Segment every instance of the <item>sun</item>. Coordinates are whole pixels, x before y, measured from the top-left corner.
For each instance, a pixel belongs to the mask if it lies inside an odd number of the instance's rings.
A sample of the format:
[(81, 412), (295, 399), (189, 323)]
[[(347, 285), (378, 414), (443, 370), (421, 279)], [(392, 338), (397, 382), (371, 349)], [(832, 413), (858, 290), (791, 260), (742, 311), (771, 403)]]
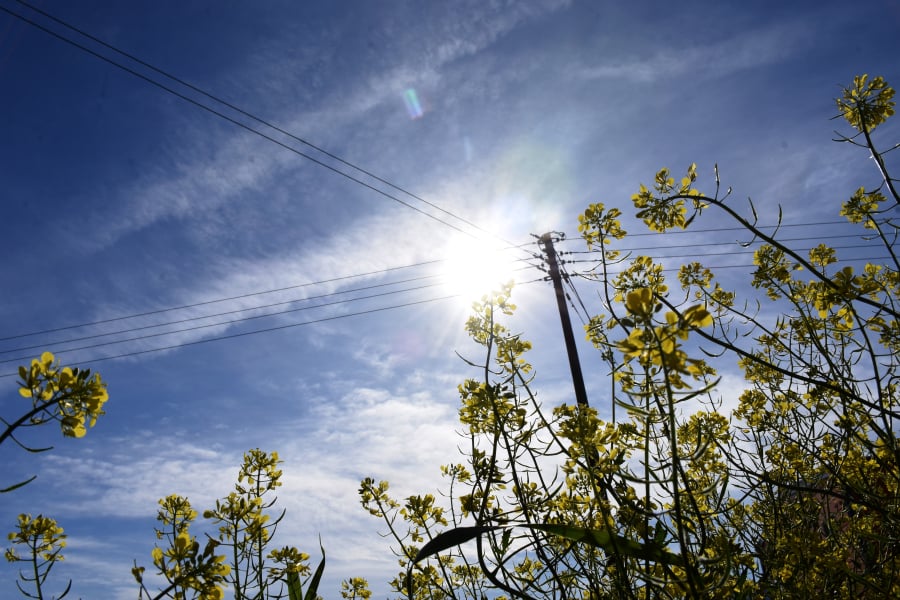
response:
[(451, 293), (459, 295), (464, 301), (471, 302), (500, 289), (503, 285), (514, 279), (515, 261), (512, 253), (513, 249), (500, 242), (459, 237), (448, 244), (445, 253), (446, 257), (441, 266), (441, 282)]

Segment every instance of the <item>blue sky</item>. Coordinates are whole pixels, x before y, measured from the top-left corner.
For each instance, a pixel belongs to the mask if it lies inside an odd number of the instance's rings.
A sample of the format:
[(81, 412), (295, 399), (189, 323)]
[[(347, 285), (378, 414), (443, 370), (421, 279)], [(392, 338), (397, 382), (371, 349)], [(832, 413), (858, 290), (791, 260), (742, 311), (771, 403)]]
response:
[[(202, 96), (10, 0), (1, 5), (408, 204), (357, 183), (0, 11), (0, 172), (2, 179), (0, 338), (103, 321), (104, 323), (0, 341), (0, 361), (56, 350), (64, 363), (90, 363), (110, 383), (107, 413), (83, 440), (57, 440), (58, 432), (35, 432), (24, 438), (38, 445), (51, 439), (56, 450), (36, 457), (4, 446), (0, 482), (38, 473), (35, 483), (0, 498), (0, 525), (9, 532), (19, 512), (52, 514), (70, 534), (67, 558), (56, 579), (74, 578), (73, 595), (88, 598), (133, 598), (132, 560), (149, 565), (157, 498), (173, 493), (185, 494), (201, 512), (231, 489), (243, 451), (256, 447), (280, 452), (286, 479), (278, 497), (288, 513), (278, 539), (315, 554), (319, 534), (330, 557), (321, 594), (335, 598), (341, 578), (365, 575), (381, 598), (397, 567), (378, 522), (359, 508), (356, 492), (361, 477), (388, 479), (399, 496), (438, 488), (438, 465), (457, 460), (456, 385), (473, 373), (454, 353), (480, 358), (463, 332), (468, 300), (444, 297), (460, 292), (447, 260), (482, 237), (497, 245), (530, 243), (531, 235), (557, 229), (576, 239), (577, 214), (596, 200), (630, 212), (630, 195), (663, 165), (679, 171), (696, 162), (708, 190), (715, 161), (738, 206), (751, 195), (764, 223), (774, 223), (779, 203), (792, 236), (839, 239), (841, 229), (825, 225), (858, 185), (877, 185), (877, 173), (864, 154), (831, 142), (835, 94), (858, 73), (868, 72), (900, 85), (900, 5), (890, 0), (844, 2), (393, 2), (41, 2), (41, 10), (417, 195), (424, 203)], [(536, 389), (546, 404), (571, 401), (571, 389), (552, 291), (530, 258), (533, 246), (511, 252), (519, 311), (510, 326), (535, 343)], [(633, 242), (681, 246), (653, 254), (708, 254), (726, 281), (745, 282), (750, 255), (712, 255), (711, 241), (734, 242), (736, 233), (714, 231), (726, 221), (711, 213), (698, 226), (705, 235)], [(329, 306), (63, 353), (72, 348), (305, 306), (331, 301)], [(588, 346), (580, 348), (592, 402), (604, 413), (605, 372)], [(0, 413), (9, 419), (24, 410), (13, 377), (1, 378)], [(590, 309), (599, 310), (591, 284), (577, 284)], [(12, 594), (14, 571), (4, 564), (2, 594)], [(209, 342), (213, 338), (284, 326), (279, 330)], [(894, 144), (899, 126), (890, 123), (880, 138)], [(422, 115), (406, 105), (413, 89)], [(28, 360), (0, 364), (0, 375)], [(121, 330), (134, 332), (66, 342)], [(560, 249), (583, 250), (575, 240)]]

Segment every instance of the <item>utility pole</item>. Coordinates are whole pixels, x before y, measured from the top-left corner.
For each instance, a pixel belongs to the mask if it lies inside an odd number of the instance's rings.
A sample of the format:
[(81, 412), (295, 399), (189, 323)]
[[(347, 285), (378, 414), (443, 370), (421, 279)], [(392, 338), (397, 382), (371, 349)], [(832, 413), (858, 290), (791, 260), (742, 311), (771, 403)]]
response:
[(589, 406), (585, 387), (570, 319), (557, 260), (557, 255), (553, 245), (553, 233), (545, 233), (540, 238), (547, 256), (550, 277), (554, 287), (572, 376), (576, 400), (579, 406), (585, 407)]

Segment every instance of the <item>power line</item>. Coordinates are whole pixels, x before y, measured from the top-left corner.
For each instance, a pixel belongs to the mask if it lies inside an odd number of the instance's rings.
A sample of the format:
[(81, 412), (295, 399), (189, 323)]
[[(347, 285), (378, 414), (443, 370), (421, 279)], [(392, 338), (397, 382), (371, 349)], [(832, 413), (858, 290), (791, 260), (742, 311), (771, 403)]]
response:
[[(469, 237), (477, 237), (472, 233), (423, 210), (397, 197), (338, 168), (297, 149), (290, 145), (260, 131), (156, 80), (95, 51), (8, 8), (0, 6), (0, 10), (54, 37), (173, 95), (193, 105), (279, 146), (328, 170), (400, 204)], [(505, 243), (509, 243), (479, 227), (473, 225), (468, 221), (444, 209), (439, 210), (468, 225)], [(336, 159), (362, 173), (369, 172), (342, 159)], [(422, 200), (417, 196), (404, 190), (404, 193), (433, 207), (438, 208), (433, 204)], [(285, 134), (317, 149), (318, 148), (291, 134)], [(41, 14), (46, 14), (19, 0), (15, 0)], [(216, 100), (225, 106), (232, 107), (227, 102)], [(398, 185), (388, 184), (395, 189), (402, 190)], [(256, 117), (251, 117), (258, 122), (267, 123)], [(211, 98), (216, 98), (205, 92), (200, 92)], [(166, 75), (174, 81), (181, 81), (176, 78)], [(129, 54), (116, 50), (125, 57)], [(333, 157), (333, 155), (323, 151), (326, 156)], [(283, 132), (283, 130), (273, 127), (276, 131)], [(154, 68), (156, 72), (165, 73), (158, 69)], [(75, 28), (65, 25), (75, 31), (79, 31)], [(239, 113), (249, 115), (245, 110)], [(374, 177), (378, 180), (384, 182), (382, 178)], [(57, 22), (63, 23), (54, 17)]]
[[(80, 366), (117, 359), (176, 349), (207, 343), (272, 332), (291, 328), (380, 312), (462, 297), (457, 293), (423, 300), (419, 300), (340, 315), (329, 316), (298, 323), (293, 323), (277, 326), (196, 340), (160, 347), (127, 352), (108, 356), (89, 359), (75, 363)], [(527, 285), (544, 280), (542, 277), (519, 283), (520, 286)], [(14, 372), (0, 374), (0, 378), (14, 377), (18, 374)], [(76, 349), (68, 349), (57, 352), (57, 354), (64, 354), (76, 351)]]
[[(703, 257), (716, 256), (742, 256), (753, 255), (755, 251), (749, 250), (736, 250), (732, 251), (710, 252), (705, 251), (701, 252)], [(674, 254), (674, 253), (652, 257), (660, 260), (664, 259), (687, 258), (696, 258), (699, 253), (695, 250), (694, 252), (685, 254)], [(867, 245), (853, 245), (849, 246), (832, 246), (833, 249), (838, 250), (867, 248), (871, 250), (874, 247)], [(560, 259), (565, 263), (569, 264), (574, 263), (593, 263), (597, 262), (596, 260), (584, 259)], [(632, 248), (620, 250), (621, 253), (631, 253), (638, 250), (653, 250), (653, 248)], [(813, 248), (796, 248), (795, 251), (800, 252), (807, 252)], [(867, 257), (873, 260), (879, 260), (891, 257)], [(564, 256), (570, 254), (590, 254), (588, 253), (559, 253)], [(842, 260), (849, 260), (847, 257)], [(687, 246), (680, 246), (683, 248)]]
[[(476, 225), (366, 170), (252, 114), (164, 71), (89, 34), (21, 0), (16, 0), (20, 4), (89, 39), (131, 60), (245, 116), (319, 152), (340, 163), (366, 175), (382, 183), (483, 232), (489, 233)], [(471, 234), (399, 199), (334, 167), (316, 159), (212, 108), (132, 69), (96, 52), (37, 23), (1, 6), (5, 12), (83, 51), (88, 53), (196, 106), (279, 145), (315, 163), (362, 185), (467, 235)], [(730, 229), (741, 230), (737, 227)], [(718, 231), (729, 230), (724, 228)]]
[[(97, 334), (78, 337), (0, 351), (3, 354), (26, 351), (37, 348), (52, 349), (55, 345), (66, 344), (116, 335), (126, 334), (234, 314), (242, 313), (315, 299), (346, 294), (389, 286), (441, 277), (437, 275), (425, 276), (325, 294), (264, 305), (253, 306), (220, 313), (199, 316)], [(318, 304), (298, 307), (200, 325), (180, 328), (172, 330), (59, 350), (54, 351), (60, 353), (71, 352), (121, 344), (215, 327), (232, 325), (269, 317), (273, 317), (291, 313), (337, 305), (440, 286), (442, 282), (332, 301)], [(32, 356), (19, 356), (0, 360), (0, 365), (30, 359)], [(527, 266), (517, 270), (521, 271), (531, 267)]]
[[(337, 305), (418, 290), (434, 287), (439, 284), (430, 284), (420, 286), (340, 300), (276, 311), (260, 315), (253, 315), (241, 318), (231, 319), (208, 324), (198, 325), (168, 331), (142, 335), (123, 339), (86, 345), (73, 348), (67, 348), (58, 352), (63, 353), (91, 349), (160, 337), (226, 325), (232, 325), (269, 317), (278, 316), (290, 313)], [(0, 364), (23, 361), (32, 358), (29, 356), (18, 357), (0, 360)], [(77, 340), (70, 340), (62, 343), (69, 343)]]
[[(560, 268), (560, 272), (563, 279), (562, 283), (565, 289), (570, 290), (572, 293), (565, 291), (565, 297), (569, 305), (575, 313), (581, 322), (583, 326), (586, 325), (591, 316), (584, 306), (578, 293), (577, 290), (571, 280), (571, 276), (564, 269)], [(576, 305), (574, 298), (577, 298), (584, 311), (580, 311), (578, 305)]]
[[(350, 279), (381, 274), (399, 270), (440, 263), (447, 259), (438, 259), (358, 274), (344, 276), (267, 290), (253, 292), (200, 302), (78, 324), (0, 338), (0, 342), (43, 334), (109, 323), (185, 309), (192, 308), (268, 294)], [(436, 275), (411, 278), (290, 300), (246, 307), (234, 310), (197, 316), (108, 332), (83, 336), (2, 350), (0, 354), (6, 354), (55, 345), (75, 342), (173, 325), (285, 305), (293, 303), (406, 283), (437, 277)], [(630, 248), (628, 251), (685, 248), (683, 243), (663, 246)], [(705, 252), (703, 256), (720, 256), (749, 254), (751, 251), (735, 251), (731, 252)], [(596, 262), (592, 260), (568, 259), (560, 262), (571, 264)], [(859, 248), (870, 247), (870, 245), (852, 245), (848, 246), (834, 246), (835, 249)], [(559, 254), (581, 255), (593, 253), (586, 251), (567, 251)], [(669, 254), (662, 258), (668, 259), (686, 256), (695, 256), (695, 252), (687, 255)], [(735, 242), (721, 242), (717, 243), (704, 244), (704, 246), (731, 245)], [(732, 268), (747, 267), (753, 265), (726, 265), (715, 268)], [(811, 239), (818, 238), (793, 238), (787, 241)], [(516, 262), (524, 262), (525, 259), (517, 259)], [(582, 272), (573, 276), (585, 276)], [(852, 236), (832, 236), (836, 237), (854, 237)]]
[[(753, 255), (754, 251), (745, 250), (741, 251), (709, 252), (702, 252), (703, 257), (712, 256), (744, 256)], [(659, 255), (651, 257), (657, 260), (680, 258), (688, 258), (692, 257), (696, 258), (699, 255), (696, 252), (687, 254), (675, 254)], [(890, 259), (890, 256), (872, 256), (868, 257), (863, 257), (843, 258), (842, 261), (857, 260), (879, 260)], [(571, 259), (561, 261), (567, 264), (578, 263), (596, 263), (598, 260), (586, 259)], [(849, 246), (847, 247), (838, 247), (834, 249), (857, 248), (866, 248), (873, 249), (869, 246)], [(812, 248), (796, 249), (797, 252), (809, 251)], [(621, 250), (622, 253), (629, 252), (632, 250), (640, 250), (640, 248), (635, 249)], [(644, 248), (648, 249), (652, 250), (652, 248)]]
[[(443, 224), (465, 235), (476, 237), (472, 233), (422, 210), (379, 188), (268, 135), (151, 77), (123, 64), (10, 9), (0, 6), (0, 10), (45, 33), (189, 103), (314, 163)], [(473, 223), (370, 171), (359, 166), (253, 114), (106, 42), (22, 0), (16, 0), (19, 4), (88, 39), (132, 61), (244, 116), (318, 152), (340, 163), (459, 221), (466, 225), (516, 248), (521, 247), (513, 245)], [(2, 341), (128, 318), (164, 312), (171, 309), (163, 309), (159, 311), (149, 311), (140, 315), (133, 315), (78, 325), (4, 337)], [(206, 302), (190, 306), (200, 306)]]
[[(565, 295), (572, 308), (584, 322), (585, 318), (590, 319), (590, 314), (581, 298), (577, 288), (571, 280), (575, 277), (594, 280), (597, 276), (589, 272), (568, 273), (564, 265), (586, 263), (597, 264), (597, 259), (562, 259), (566, 255), (596, 255), (596, 251), (564, 251), (559, 253), (558, 268), (562, 276), (563, 284), (567, 285), (573, 296)], [(732, 246), (740, 243), (733, 241), (726, 242), (706, 242), (699, 244), (677, 244), (616, 249), (621, 252), (633, 252), (643, 250), (651, 251), (668, 249), (691, 248), (696, 250), (688, 254), (669, 254), (655, 256), (654, 260), (663, 260), (697, 256), (696, 246), (708, 247), (713, 246)], [(754, 250), (738, 250), (723, 252), (703, 252), (703, 256), (729, 256), (752, 255)], [(834, 250), (863, 249), (872, 249), (876, 246), (872, 244), (851, 244), (849, 245), (831, 245)], [(879, 260), (889, 260), (891, 256), (881, 256), (877, 257), (865, 257), (841, 258), (842, 263)], [(754, 268), (753, 264), (707, 266), (712, 270), (743, 268)], [(846, 222), (833, 222), (783, 225), (783, 227), (807, 227), (815, 225), (827, 225)], [(796, 241), (818, 240), (822, 237), (796, 237), (783, 240), (787, 242)], [(746, 231), (743, 227), (693, 231), (694, 233), (723, 231), (730, 229)], [(576, 240), (579, 238), (567, 238), (562, 234), (554, 241), (559, 243)], [(855, 235), (831, 235), (828, 239), (845, 238), (859, 238)], [(670, 273), (679, 271), (679, 267), (661, 269), (661, 271)], [(618, 275), (621, 270), (610, 270), (607, 274), (611, 276)], [(811, 248), (795, 249), (800, 252), (812, 250)], [(650, 233), (646, 235), (658, 236), (658, 233)], [(671, 233), (687, 233), (682, 231), (674, 231)], [(580, 307), (576, 306), (576, 299)]]
[[(502, 240), (476, 224), (453, 213), (392, 182), (268, 121), (121, 49), (23, 0), (15, 0), (21, 5), (65, 28), (131, 61), (243, 116), (310, 148), (331, 159), (403, 194), (447, 215), (472, 228)], [(473, 234), (420, 209), (352, 175), (307, 154), (158, 81), (5, 7), (0, 6), (1, 10), (19, 20), (171, 94), (231, 123), (278, 145), (312, 162), (441, 223), (459, 232), (469, 236)], [(810, 224), (782, 224), (775, 226), (762, 226), (760, 228), (806, 226)], [(714, 231), (742, 230), (741, 226), (730, 228), (720, 228)], [(34, 333), (7, 337), (0, 340), (9, 340)], [(633, 237), (656, 234), (648, 233), (634, 233)], [(843, 221), (821, 222), (821, 224), (839, 224)], [(691, 233), (686, 231), (674, 231), (671, 233)]]
[[(123, 353), (112, 356), (101, 357), (79, 362), (78, 365), (91, 364), (116, 359), (175, 349), (207, 343), (231, 339), (292, 328), (307, 325), (374, 313), (455, 298), (461, 294), (454, 294), (445, 296), (366, 310), (342, 315), (338, 315), (262, 329), (249, 331), (185, 342), (157, 348), (147, 349)], [(0, 373), (0, 378), (13, 377), (18, 373)], [(62, 351), (58, 354), (64, 354), (70, 351)]]
[[(6, 354), (63, 344), (94, 339), (184, 323), (275, 307), (340, 295), (348, 294), (373, 289), (436, 278), (440, 275), (429, 275), (333, 292), (321, 294), (272, 303), (252, 306), (226, 311), (163, 322), (96, 334), (56, 340), (28, 346), (0, 350), (0, 354)], [(263, 316), (279, 314), (292, 311), (284, 311), (267, 314)]]
[[(662, 234), (652, 231), (636, 232), (627, 234), (627, 238), (642, 237), (657, 237), (661, 235), (682, 235), (704, 233), (715, 233), (733, 231), (749, 232), (747, 228), (742, 226), (734, 226), (732, 227), (722, 227), (702, 229), (671, 229)], [(850, 225), (846, 220), (829, 221), (804, 223), (785, 223), (773, 225), (758, 225), (757, 229), (780, 229), (802, 227), (827, 226), (834, 225)], [(559, 240), (560, 243), (575, 242), (584, 242), (580, 236), (570, 237)]]
[[(271, 303), (244, 307), (232, 310), (196, 316), (105, 332), (62, 339), (0, 350), (0, 355), (42, 348), (51, 348), (59, 345), (132, 333), (231, 315), (288, 305), (320, 299), (431, 279), (442, 279), (444, 275), (426, 275), (417, 277), (309, 296)], [(199, 326), (186, 328), (145, 336), (154, 337), (210, 327), (237, 323), (250, 320), (360, 300), (438, 286), (444, 283), (440, 281), (437, 283), (365, 296), (361, 296), (310, 306), (294, 308)], [(117, 344), (145, 338), (139, 337), (123, 340), (118, 340), (69, 350), (83, 349)], [(0, 364), (30, 358), (25, 356), (12, 359), (0, 360)], [(519, 271), (530, 269), (531, 265), (514, 270)]]
[[(626, 248), (613, 247), (609, 248), (622, 252), (628, 252), (642, 250), (657, 250), (706, 247), (743, 245), (735, 241), (717, 242), (709, 242), (703, 241), (698, 243), (645, 246), (637, 246)], [(829, 244), (831, 248), (837, 250), (863, 248), (872, 248), (878, 245), (869, 243), (867, 244), (862, 244), (838, 246)], [(812, 237), (805, 237), (789, 238), (778, 241), (782, 242), (791, 242), (817, 240), (821, 240), (822, 236), (814, 236)], [(585, 250), (581, 251), (565, 251), (559, 253), (566, 255), (587, 255), (596, 254), (596, 251), (590, 250)], [(849, 235), (829, 235), (829, 240), (847, 238), (859, 238), (858, 235), (847, 234)], [(802, 251), (807, 251), (811, 248), (799, 249), (793, 250)], [(735, 252), (740, 253), (747, 252), (750, 250), (740, 250)]]
[(137, 313), (77, 324), (18, 334), (4, 337), (0, 337), (0, 341), (5, 341), (57, 332), (67, 330), (104, 324), (174, 311), (198, 307), (240, 299), (329, 283), (382, 274), (394, 271), (443, 262), (439, 259), (388, 268), (357, 274), (341, 276), (268, 290), (253, 292), (222, 298)]
[[(342, 164), (368, 176), (389, 187), (421, 202), (477, 230), (496, 238), (497, 236), (475, 224), (374, 173), (339, 156), (311, 142), (245, 110), (199, 87), (133, 55), (61, 19), (22, 0), (14, 0), (19, 4), (88, 39), (140, 65), (220, 104), (256, 122), (282, 134)], [(505, 243), (510, 244), (504, 240), (497, 238)]]
[[(729, 264), (725, 265), (702, 265), (712, 271), (730, 269), (742, 269), (753, 268), (758, 266), (753, 264)], [(844, 259), (840, 261), (845, 263), (850, 262), (856, 263), (865, 261), (884, 260), (888, 260), (893, 257), (888, 256), (880, 257), (864, 257)], [(571, 274), (572, 277), (578, 277), (586, 279), (594, 279), (598, 276), (593, 275), (588, 272), (576, 272)], [(680, 271), (680, 267), (673, 267), (669, 268), (663, 268), (662, 272), (672, 273)], [(596, 261), (582, 260), (577, 260), (573, 261), (567, 261), (567, 263), (596, 263)], [(609, 270), (607, 275), (614, 276), (620, 274), (621, 270)]]
[[(76, 324), (0, 337), (0, 341), (7, 341), (75, 329), (89, 327), (182, 310), (275, 293), (370, 276), (445, 262), (449, 259), (436, 259), (406, 265), (398, 266), (357, 274), (341, 276), (266, 290), (251, 292), (193, 303), (147, 311)], [(352, 292), (419, 280), (440, 275), (430, 275), (368, 286), (287, 301), (242, 308), (237, 310), (172, 321), (160, 324), (121, 330), (126, 332), (217, 316), (287, 304), (287, 303)], [(0, 350), (0, 354), (35, 348), (39, 346), (27, 346), (11, 350)], [(75, 339), (87, 339), (113, 334), (112, 332)], [(528, 259), (521, 258), (513, 260), (514, 264), (524, 262)]]

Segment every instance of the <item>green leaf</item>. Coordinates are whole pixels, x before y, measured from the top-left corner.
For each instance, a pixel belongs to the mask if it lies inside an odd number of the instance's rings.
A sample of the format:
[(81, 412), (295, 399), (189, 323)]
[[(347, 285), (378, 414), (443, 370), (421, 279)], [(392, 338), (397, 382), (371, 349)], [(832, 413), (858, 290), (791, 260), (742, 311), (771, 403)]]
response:
[(531, 529), (547, 532), (577, 542), (586, 544), (603, 549), (607, 552), (644, 560), (649, 560), (674, 565), (684, 565), (681, 557), (668, 551), (656, 544), (646, 544), (613, 534), (607, 529), (591, 529), (566, 525), (546, 524), (532, 524), (525, 526)]
[(303, 600), (302, 586), (298, 574), (290, 570), (287, 574), (287, 578), (288, 594), (289, 600)]
[(654, 538), (654, 542), (661, 545), (665, 540), (667, 534), (666, 530), (661, 521), (657, 521), (655, 525)]
[(40, 453), (48, 451), (53, 449), (54, 447), (52, 446), (40, 448), (32, 448), (20, 445), (20, 447), (24, 448), (27, 452), (36, 453)]
[(455, 528), (441, 533), (432, 539), (421, 548), (413, 560), (414, 564), (430, 556), (472, 540), (484, 533), (505, 528), (502, 526), (468, 526)]
[(607, 529), (595, 529), (557, 524), (523, 524), (511, 526), (479, 526), (459, 527), (443, 532), (431, 540), (421, 548), (413, 560), (411, 566), (428, 557), (475, 539), (484, 533), (512, 527), (523, 527), (534, 530), (541, 531), (600, 548), (609, 553), (616, 553), (629, 557), (675, 565), (682, 565), (683, 561), (681, 557), (668, 551), (662, 546), (656, 543), (643, 543), (613, 534)]
[[(316, 600), (317, 596), (317, 592), (324, 569), (326, 560), (324, 548), (321, 543), (321, 538), (320, 540), (320, 547), (322, 554), (322, 559), (317, 567), (311, 580), (310, 580), (308, 588), (304, 597), (304, 600)], [(291, 600), (295, 600), (292, 597)]]
[(24, 481), (18, 483), (6, 488), (0, 489), (0, 493), (7, 493), (26, 485), (35, 479), (38, 475), (35, 475), (30, 478)]
[(507, 530), (503, 532), (502, 539), (500, 547), (504, 553), (509, 547), (511, 543), (511, 533), (512, 533), (511, 529), (507, 529)]
[(406, 585), (408, 598), (413, 598), (412, 581), (412, 570), (415, 564), (424, 559), (448, 549), (462, 544), (472, 540), (487, 532), (507, 528), (503, 526), (469, 526), (465, 527), (458, 527), (441, 533), (427, 542), (419, 551), (410, 564), (406, 576)]

